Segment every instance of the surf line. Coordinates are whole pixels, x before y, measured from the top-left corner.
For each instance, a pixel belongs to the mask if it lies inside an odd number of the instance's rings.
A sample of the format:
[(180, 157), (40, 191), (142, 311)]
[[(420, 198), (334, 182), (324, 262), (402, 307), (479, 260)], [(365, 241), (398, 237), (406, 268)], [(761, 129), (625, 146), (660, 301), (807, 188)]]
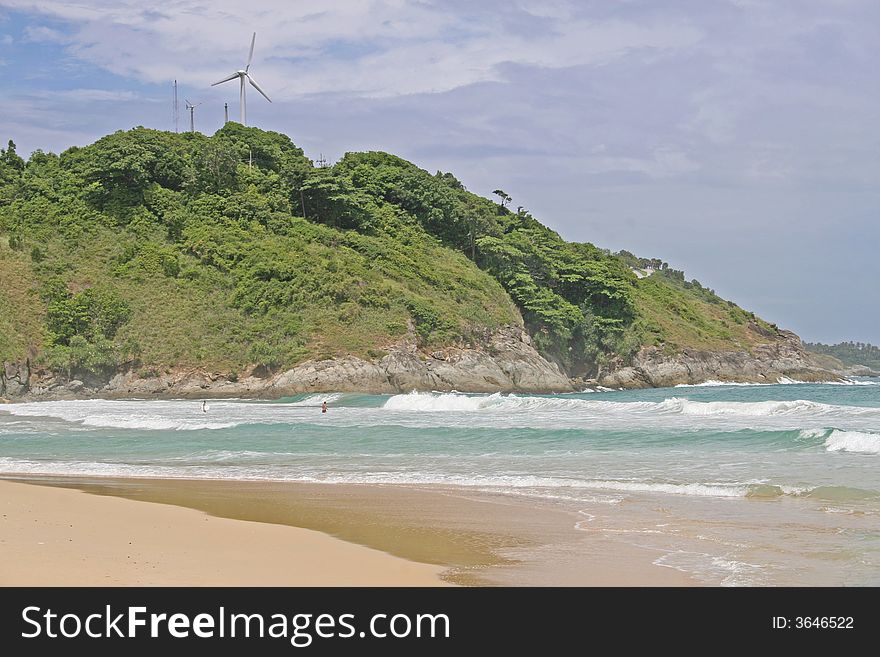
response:
[[(312, 408), (321, 408), (322, 414), (328, 413), (328, 405), (325, 400), (320, 406), (304, 406), (307, 408), (311, 407)], [(204, 413), (206, 413), (211, 409), (207, 402), (207, 400), (202, 400), (201, 411)]]

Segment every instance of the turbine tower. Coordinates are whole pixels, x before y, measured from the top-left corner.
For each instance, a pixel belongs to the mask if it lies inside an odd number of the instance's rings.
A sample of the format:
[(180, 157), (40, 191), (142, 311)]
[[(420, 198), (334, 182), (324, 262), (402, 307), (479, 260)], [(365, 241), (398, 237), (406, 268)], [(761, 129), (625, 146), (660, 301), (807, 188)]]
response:
[(186, 107), (190, 114), (190, 132), (195, 132), (194, 125), (194, 109), (203, 103), (194, 104), (187, 99), (185, 99)]
[(253, 35), (246, 67), (235, 72), (221, 80), (212, 84), (214, 86), (239, 78), (240, 82), (240, 118), (242, 125), (247, 125), (246, 116), (246, 79), (267, 101), (272, 102), (265, 92), (259, 86), (249, 74), (249, 69), (252, 60), (256, 34), (254, 31)]

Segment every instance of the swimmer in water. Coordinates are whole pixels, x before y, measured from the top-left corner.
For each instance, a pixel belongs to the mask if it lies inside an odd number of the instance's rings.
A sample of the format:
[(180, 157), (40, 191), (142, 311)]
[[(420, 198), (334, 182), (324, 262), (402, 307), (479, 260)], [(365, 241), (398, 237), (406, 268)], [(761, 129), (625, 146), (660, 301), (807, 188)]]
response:
[(203, 413), (207, 413), (208, 411), (207, 403), (206, 400), (203, 400), (201, 409)]
[(322, 413), (326, 413), (327, 411), (327, 403), (325, 400), (322, 404)]

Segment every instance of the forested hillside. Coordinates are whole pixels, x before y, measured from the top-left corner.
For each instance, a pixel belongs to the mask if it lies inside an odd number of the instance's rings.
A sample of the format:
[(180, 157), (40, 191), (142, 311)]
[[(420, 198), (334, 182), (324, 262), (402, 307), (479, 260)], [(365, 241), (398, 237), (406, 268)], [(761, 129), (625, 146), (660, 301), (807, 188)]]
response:
[(36, 152), (25, 162), (10, 143), (0, 157), (0, 361), (30, 359), (58, 371), (102, 373), (133, 368), (146, 378), (175, 367), (203, 367), (227, 372), (230, 377), (255, 367), (271, 372), (305, 361), (349, 354), (380, 358), (390, 346), (407, 340), (426, 350), (453, 344), (479, 346), (498, 328), (524, 322), (538, 350), (576, 376), (627, 362), (642, 345), (657, 345), (672, 353), (682, 349), (744, 349), (775, 338), (776, 329), (665, 265), (644, 276), (645, 262), (628, 253), (612, 254), (591, 244), (567, 242), (521, 207), (511, 211), (507, 194), (497, 189), (498, 202), (472, 194), (450, 173), (430, 173), (386, 152), (350, 153), (331, 167), (317, 167), (284, 135), (230, 123), (210, 137), (195, 133), (176, 134), (140, 128), (109, 135), (86, 147), (55, 154)]
[(864, 366), (876, 371), (880, 371), (880, 348), (869, 343), (853, 342), (844, 342), (833, 345), (828, 345), (820, 343), (805, 343), (806, 348), (815, 353), (834, 357), (847, 366)]

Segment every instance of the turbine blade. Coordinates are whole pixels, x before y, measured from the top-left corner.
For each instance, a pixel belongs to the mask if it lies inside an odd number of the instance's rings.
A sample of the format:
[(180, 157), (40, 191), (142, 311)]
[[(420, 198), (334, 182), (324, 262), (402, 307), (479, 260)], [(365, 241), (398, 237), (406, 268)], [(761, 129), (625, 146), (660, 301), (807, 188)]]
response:
[(254, 31), (253, 35), (246, 67), (246, 71), (248, 70), (252, 60), (254, 48), (255, 40), (256, 33)]
[(238, 77), (238, 73), (234, 72), (227, 77), (220, 80), (216, 82), (211, 84), (211, 86), (215, 86), (220, 84), (234, 79)]
[(268, 96), (251, 77), (249, 74), (247, 77), (250, 83), (267, 101), (272, 102)]

